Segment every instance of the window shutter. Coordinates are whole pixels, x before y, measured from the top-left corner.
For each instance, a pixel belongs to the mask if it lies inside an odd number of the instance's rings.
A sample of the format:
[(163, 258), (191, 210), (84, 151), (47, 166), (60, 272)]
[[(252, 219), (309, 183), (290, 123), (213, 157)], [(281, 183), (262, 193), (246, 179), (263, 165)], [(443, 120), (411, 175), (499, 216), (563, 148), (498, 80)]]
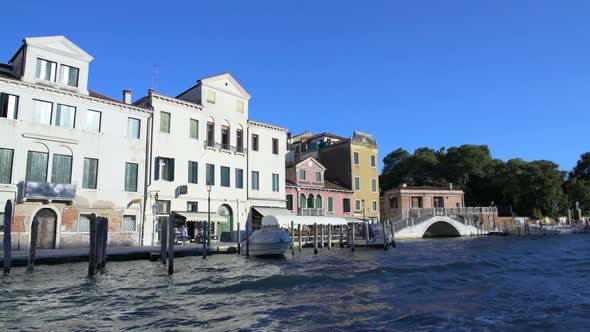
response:
[(160, 161), (160, 158), (158, 157), (155, 158), (154, 176), (154, 180), (159, 180)]
[(169, 169), (169, 177), (170, 181), (174, 181), (174, 159), (172, 158), (169, 159), (170, 164)]

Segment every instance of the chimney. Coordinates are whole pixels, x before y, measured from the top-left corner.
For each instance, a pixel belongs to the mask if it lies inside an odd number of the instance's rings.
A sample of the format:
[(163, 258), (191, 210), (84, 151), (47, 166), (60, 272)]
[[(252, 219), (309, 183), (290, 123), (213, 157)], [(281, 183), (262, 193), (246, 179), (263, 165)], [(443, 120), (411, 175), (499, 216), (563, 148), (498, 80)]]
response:
[(449, 183), (449, 189), (452, 190), (453, 190), (453, 183)]
[(131, 104), (132, 102), (132, 91), (130, 90), (123, 90), (123, 102), (126, 104)]

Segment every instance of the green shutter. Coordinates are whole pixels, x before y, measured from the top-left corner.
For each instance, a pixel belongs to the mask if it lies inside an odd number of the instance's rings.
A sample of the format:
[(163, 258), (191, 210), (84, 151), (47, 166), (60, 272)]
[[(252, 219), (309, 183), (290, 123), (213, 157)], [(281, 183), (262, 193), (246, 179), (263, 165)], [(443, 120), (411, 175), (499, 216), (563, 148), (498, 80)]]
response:
[(38, 152), (34, 151), (29, 151), (27, 156), (26, 181), (39, 182), (46, 182), (47, 178), (48, 157), (47, 153)]
[(301, 194), (299, 198), (299, 208), (301, 209), (306, 208), (307, 202), (306, 196), (303, 194)]
[(170, 114), (165, 112), (161, 112), (160, 123), (160, 132), (166, 133), (170, 133)]
[(83, 182), (82, 187), (88, 189), (97, 189), (97, 174), (98, 160), (90, 158), (84, 158), (83, 175)]
[(67, 184), (71, 183), (72, 158), (71, 156), (56, 154), (53, 155), (52, 175), (51, 182), (54, 183)]
[(317, 196), (316, 197), (315, 204), (315, 208), (318, 209), (324, 208), (323, 207), (323, 201), (321, 196), (319, 195)]
[(13, 150), (9, 149), (0, 149), (0, 183), (7, 184), (11, 183), (12, 172), (13, 156)]
[(136, 192), (137, 190), (137, 181), (138, 165), (133, 163), (126, 163), (125, 172), (125, 191), (132, 192)]
[(170, 181), (174, 181), (175, 160), (172, 158), (169, 159), (168, 176), (168, 180)]
[(328, 200), (328, 210), (329, 212), (333, 212), (334, 210), (334, 201), (333, 197), (329, 197)]
[(190, 122), (190, 137), (196, 139), (198, 139), (198, 120), (191, 119)]

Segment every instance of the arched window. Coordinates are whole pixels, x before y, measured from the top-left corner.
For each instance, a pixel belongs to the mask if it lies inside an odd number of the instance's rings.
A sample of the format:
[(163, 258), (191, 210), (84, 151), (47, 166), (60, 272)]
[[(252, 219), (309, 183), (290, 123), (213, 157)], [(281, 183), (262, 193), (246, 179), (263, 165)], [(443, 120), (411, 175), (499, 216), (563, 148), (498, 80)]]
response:
[(309, 194), (307, 200), (307, 208), (314, 208), (314, 198), (313, 194)]
[(316, 197), (315, 202), (315, 207), (316, 209), (320, 209), (323, 208), (323, 203), (322, 196), (318, 194)]
[(305, 194), (301, 194), (299, 200), (299, 209), (301, 209), (306, 208), (306, 202), (307, 202)]
[(230, 125), (228, 121), (224, 119), (224, 121), (221, 128), (221, 139), (222, 149), (226, 150), (230, 150)]

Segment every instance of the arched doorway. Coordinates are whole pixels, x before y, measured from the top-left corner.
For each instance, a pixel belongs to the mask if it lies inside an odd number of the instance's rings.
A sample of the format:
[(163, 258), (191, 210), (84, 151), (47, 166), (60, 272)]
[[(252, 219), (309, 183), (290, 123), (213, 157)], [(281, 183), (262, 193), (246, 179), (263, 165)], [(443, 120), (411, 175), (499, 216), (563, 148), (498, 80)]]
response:
[(229, 205), (224, 204), (219, 207), (218, 212), (219, 216), (227, 219), (227, 223), (221, 223), (217, 224), (218, 230), (217, 234), (222, 242), (229, 242), (233, 241), (233, 211)]
[(315, 208), (318, 209), (322, 209), (323, 207), (323, 201), (322, 196), (318, 194), (316, 197), (315, 202)]
[(307, 200), (305, 194), (301, 193), (299, 199), (299, 211), (300, 213), (302, 208), (303, 209), (307, 207), (307, 203), (306, 205)]
[(437, 221), (430, 225), (426, 230), (423, 237), (427, 238), (436, 237), (460, 237), (459, 231), (451, 224), (445, 221)]
[(32, 231), (31, 238), (36, 235), (36, 248), (41, 249), (55, 249), (56, 238), (57, 218), (57, 214), (51, 209), (45, 208), (40, 210), (36, 213), (34, 218), (38, 220), (37, 233), (33, 235), (34, 227), (32, 227)]
[(307, 200), (307, 208), (313, 209), (315, 204), (313, 203), (315, 203), (314, 200), (315, 202), (314, 196), (313, 194), (309, 194)]

